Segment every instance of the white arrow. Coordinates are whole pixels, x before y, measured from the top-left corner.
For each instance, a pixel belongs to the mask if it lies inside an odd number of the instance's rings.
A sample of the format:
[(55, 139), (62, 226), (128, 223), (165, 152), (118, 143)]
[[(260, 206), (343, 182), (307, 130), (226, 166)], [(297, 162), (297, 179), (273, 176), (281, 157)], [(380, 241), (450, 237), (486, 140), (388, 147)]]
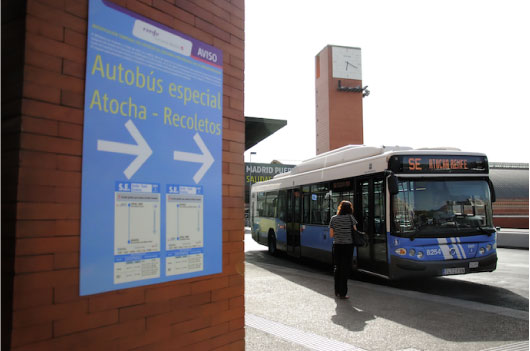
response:
[(132, 144), (128, 144), (103, 140), (98, 140), (97, 147), (97, 151), (102, 151), (126, 154), (135, 155), (137, 156), (124, 171), (125, 176), (129, 179), (134, 175), (147, 159), (151, 156), (152, 152), (151, 149), (134, 124), (131, 119), (125, 123), (125, 126), (133, 138), (136, 142), (136, 145)]
[(203, 154), (198, 154), (176, 151), (174, 151), (174, 160), (199, 163), (203, 164), (199, 170), (196, 173), (193, 178), (193, 179), (197, 185), (213, 163), (214, 163), (214, 159), (198, 133), (196, 133), (193, 138), (198, 146), (202, 153)]

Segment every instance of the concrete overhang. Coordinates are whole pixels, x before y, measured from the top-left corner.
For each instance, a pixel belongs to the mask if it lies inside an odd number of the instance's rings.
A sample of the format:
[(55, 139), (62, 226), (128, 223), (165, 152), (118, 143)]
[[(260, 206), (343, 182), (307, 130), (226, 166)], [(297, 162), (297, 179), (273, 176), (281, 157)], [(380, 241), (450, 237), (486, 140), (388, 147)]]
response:
[(280, 129), (287, 125), (287, 120), (271, 119), (253, 117), (249, 117), (245, 116), (245, 150), (247, 150), (254, 146)]

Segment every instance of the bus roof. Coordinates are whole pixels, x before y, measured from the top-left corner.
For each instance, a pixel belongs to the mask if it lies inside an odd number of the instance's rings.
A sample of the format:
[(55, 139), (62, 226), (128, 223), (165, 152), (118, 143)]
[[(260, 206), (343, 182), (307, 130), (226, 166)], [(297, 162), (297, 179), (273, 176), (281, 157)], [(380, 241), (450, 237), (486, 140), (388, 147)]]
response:
[(382, 172), (388, 169), (388, 162), (390, 158), (395, 155), (449, 155), (483, 156), (487, 156), (483, 153), (469, 152), (464, 152), (459, 149), (450, 147), (427, 148), (415, 149), (410, 147), (394, 146), (383, 146), (377, 147), (361, 145), (349, 145), (321, 154), (306, 160), (301, 163), (288, 172), (277, 175), (272, 179), (252, 185), (252, 192), (273, 191), (282, 188), (286, 188), (301, 185), (310, 184), (374, 173)]

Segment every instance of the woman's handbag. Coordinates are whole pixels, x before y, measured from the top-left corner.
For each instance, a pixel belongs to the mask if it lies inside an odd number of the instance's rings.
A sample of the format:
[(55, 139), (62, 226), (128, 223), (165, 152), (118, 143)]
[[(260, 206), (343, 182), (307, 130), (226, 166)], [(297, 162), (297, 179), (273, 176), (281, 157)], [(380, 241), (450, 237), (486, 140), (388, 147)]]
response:
[(351, 233), (352, 237), (353, 245), (359, 247), (364, 247), (368, 246), (368, 242), (365, 236), (365, 233), (358, 231), (353, 228), (353, 222), (350, 216), (351, 226)]
[(359, 247), (364, 247), (368, 246), (368, 243), (365, 237), (365, 234), (356, 230), (352, 229), (352, 235), (353, 245)]

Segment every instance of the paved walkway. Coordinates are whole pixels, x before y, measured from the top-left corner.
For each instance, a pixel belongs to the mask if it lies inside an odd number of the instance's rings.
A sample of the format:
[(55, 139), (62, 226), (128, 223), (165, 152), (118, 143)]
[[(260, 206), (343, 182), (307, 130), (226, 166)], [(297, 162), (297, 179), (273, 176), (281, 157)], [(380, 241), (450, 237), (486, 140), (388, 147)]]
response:
[(250, 351), (293, 350), (365, 350), (369, 351), (388, 350), (394, 351), (435, 350), (468, 350), (475, 351), (528, 350), (528, 312), (470, 301), (383, 286), (350, 280), (349, 284), (350, 300), (338, 300), (332, 295), (333, 277), (324, 273), (285, 267), (264, 262), (266, 248), (251, 240), (246, 240), (247, 262), (245, 267), (246, 283), (245, 297), (246, 311), (246, 349)]

